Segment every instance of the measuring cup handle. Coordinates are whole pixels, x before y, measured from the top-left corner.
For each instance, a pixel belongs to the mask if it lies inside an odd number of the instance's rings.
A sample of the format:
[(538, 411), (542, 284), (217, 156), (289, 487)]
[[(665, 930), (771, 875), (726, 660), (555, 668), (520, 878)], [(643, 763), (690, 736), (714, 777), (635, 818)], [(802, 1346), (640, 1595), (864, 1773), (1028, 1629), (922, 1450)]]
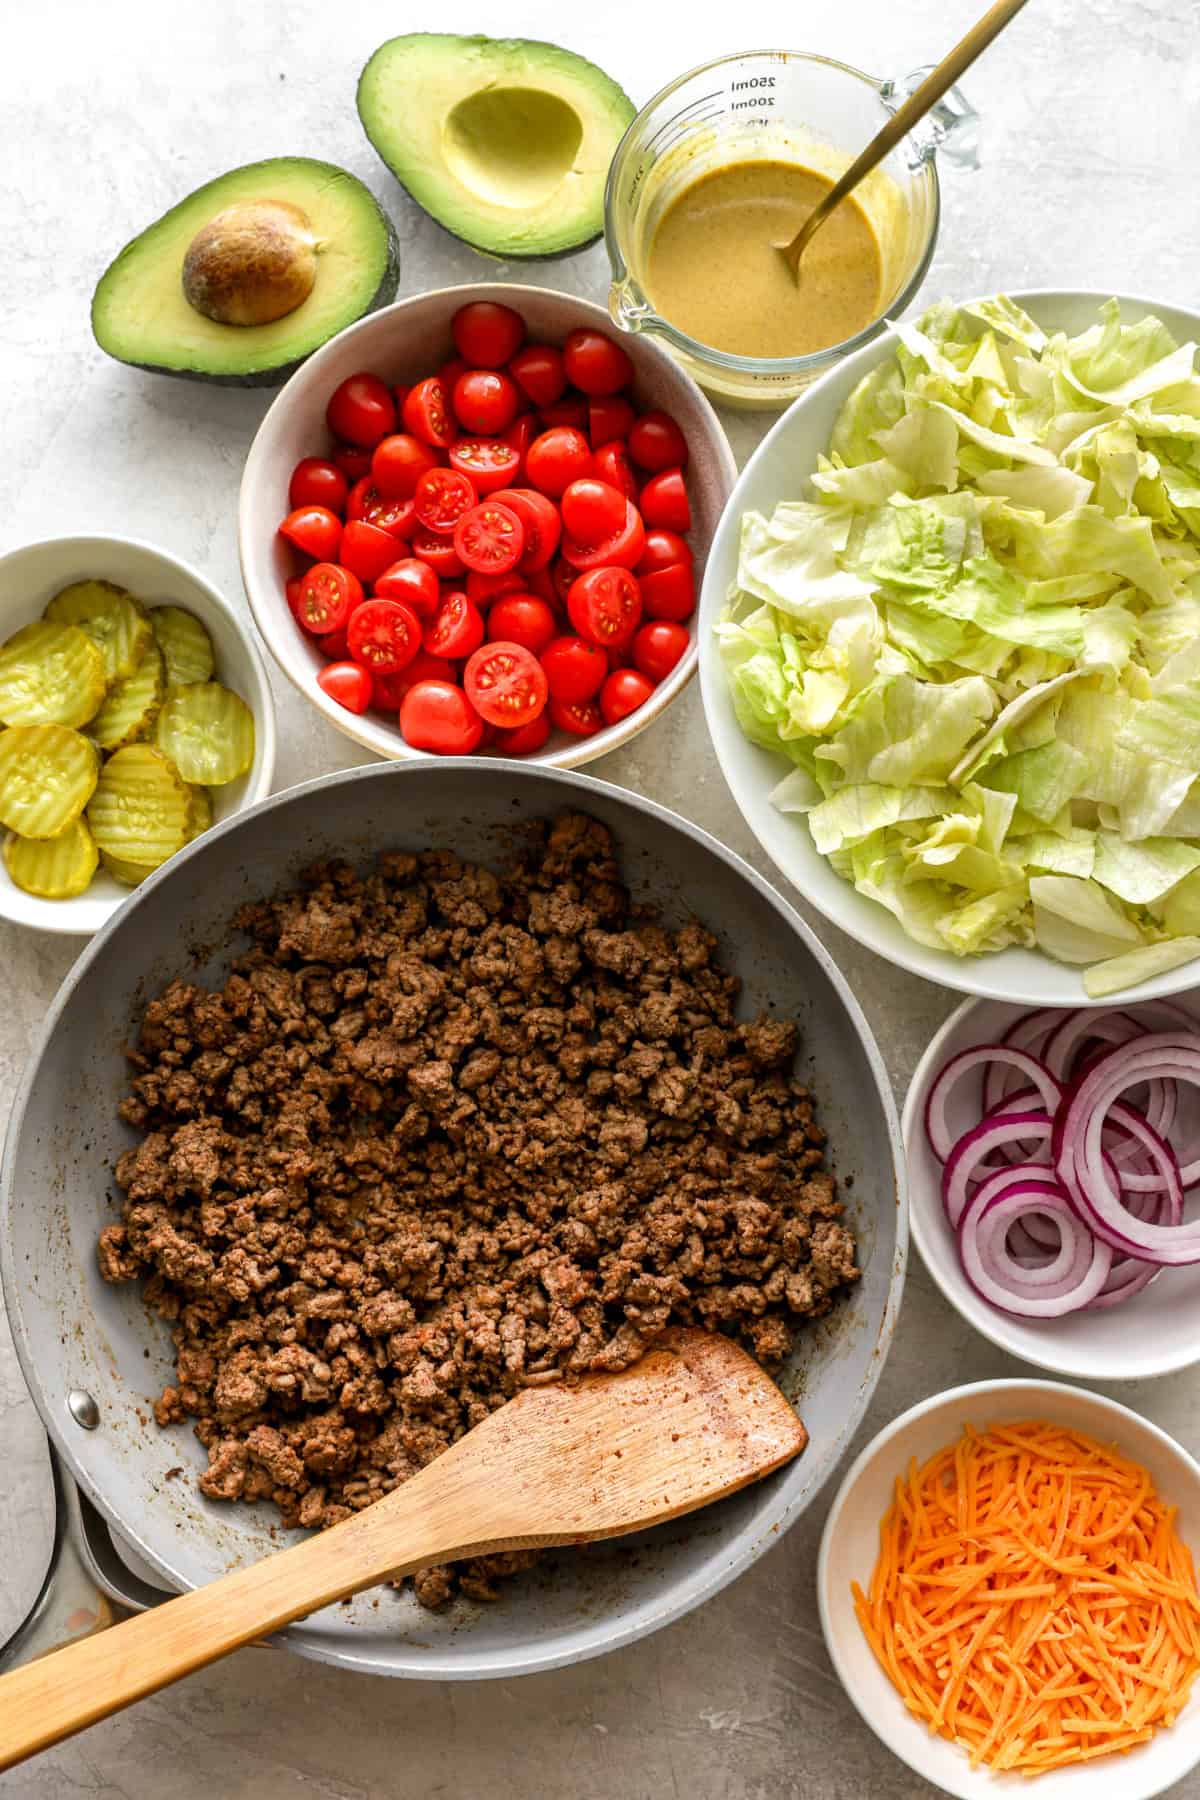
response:
[[(909, 160), (915, 169), (929, 162), (938, 152), (954, 166), (972, 170), (979, 167), (979, 115), (956, 84), (950, 88), (911, 133), (913, 152)], [(899, 77), (888, 77), (879, 86), (880, 99), (889, 112), (894, 112), (932, 73), (934, 65), (925, 65)]]
[(17, 1668), (61, 1646), (106, 1629), (121, 1616), (97, 1584), (78, 1545), (65, 1476), (53, 1447), (48, 1447), (54, 1491), (54, 1539), (49, 1564), (40, 1589), (23, 1621), (0, 1647), (0, 1672)]

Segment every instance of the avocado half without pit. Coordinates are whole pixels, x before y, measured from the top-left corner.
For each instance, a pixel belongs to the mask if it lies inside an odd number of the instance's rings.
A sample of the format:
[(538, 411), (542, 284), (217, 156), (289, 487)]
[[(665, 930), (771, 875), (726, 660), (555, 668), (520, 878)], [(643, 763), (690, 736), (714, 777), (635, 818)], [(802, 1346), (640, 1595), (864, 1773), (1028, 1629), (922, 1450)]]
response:
[(378, 48), (364, 69), (358, 87), (358, 110), (365, 130), (377, 152), (413, 198), (445, 228), (481, 251), (503, 258), (555, 255), (587, 244), (602, 232), (605, 181), (612, 155), (636, 111), (630, 99), (601, 69), (571, 51), (540, 41), (419, 33), (394, 38)]
[(343, 328), (395, 296), (399, 272), (398, 248), (392, 226), (367, 188), (348, 172), (328, 163), (302, 158), (277, 158), (241, 167), (199, 188), (128, 244), (100, 279), (92, 304), (93, 331), (100, 346), (117, 359), (146, 369), (239, 385), (270, 385), (281, 381), (307, 356)]

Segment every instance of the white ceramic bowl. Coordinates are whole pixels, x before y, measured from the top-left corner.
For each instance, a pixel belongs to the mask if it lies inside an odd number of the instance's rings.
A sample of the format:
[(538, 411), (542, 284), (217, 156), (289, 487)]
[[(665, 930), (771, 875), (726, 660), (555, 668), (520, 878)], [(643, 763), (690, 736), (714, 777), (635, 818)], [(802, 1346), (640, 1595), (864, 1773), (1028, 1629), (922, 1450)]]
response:
[(927, 1730), (908, 1711), (872, 1653), (855, 1617), (850, 1588), (853, 1579), (866, 1588), (877, 1556), (879, 1525), (891, 1502), (893, 1484), (912, 1456), (921, 1462), (958, 1437), (962, 1428), (1040, 1417), (1116, 1444), (1148, 1469), (1162, 1498), (1178, 1507), (1178, 1530), (1194, 1552), (1200, 1549), (1200, 1464), (1155, 1425), (1113, 1400), (1070, 1386), (1032, 1379), (985, 1382), (963, 1386), (927, 1399), (895, 1419), (867, 1445), (845, 1476), (828, 1513), (819, 1554), (817, 1578), (819, 1612), (827, 1646), (836, 1671), (858, 1711), (880, 1740), (919, 1775), (960, 1800), (1008, 1800), (1009, 1796), (1036, 1794), (1038, 1800), (1151, 1800), (1200, 1762), (1200, 1685), (1173, 1725), (1128, 1753), (1046, 1773), (1031, 1783), (1019, 1775), (971, 1769), (965, 1752)]
[[(741, 516), (752, 509), (769, 515), (778, 502), (804, 497), (819, 454), (827, 449), (835, 418), (856, 384), (872, 369), (894, 353), (895, 339), (889, 332), (846, 359), (797, 399), (765, 438), (738, 479), (709, 554), (700, 611), (701, 679), (706, 717), (724, 776), (746, 821), (773, 862), (814, 906), (853, 938), (900, 967), (959, 991), (1029, 1005), (1091, 1006), (1078, 971), (1036, 952), (1013, 947), (994, 954), (963, 958), (916, 943), (886, 909), (860, 894), (816, 852), (803, 818), (782, 814), (769, 803), (768, 794), (789, 768), (783, 759), (750, 743), (738, 726), (712, 631), (736, 575)], [(1108, 293), (1040, 290), (1013, 294), (1046, 329), (1077, 333), (1092, 324)], [(1181, 341), (1200, 338), (1200, 314), (1141, 298), (1121, 296), (1123, 316), (1132, 321), (1153, 311)], [(1174, 994), (1195, 984), (1195, 967), (1185, 965), (1129, 990), (1122, 1000)]]
[[(245, 467), (239, 501), (239, 544), (244, 584), (259, 631), (283, 673), (333, 726), (382, 758), (403, 759), (426, 755), (407, 746), (394, 721), (373, 712), (356, 716), (328, 697), (315, 682), (324, 658), (298, 628), (286, 604), (284, 581), (294, 570), (289, 552), (275, 528), (288, 509), (288, 482), (294, 466), (303, 456), (321, 453), (330, 442), (324, 414), (330, 395), (345, 377), (367, 368), (394, 382), (411, 382), (434, 371), (452, 352), (450, 321), (456, 309), (474, 300), (497, 301), (522, 312), (531, 339), (561, 344), (571, 329), (588, 326), (617, 335), (605, 309), (575, 296), (517, 284), (489, 283), (433, 290), (386, 307), (349, 327), (309, 358), (280, 391), (257, 433)], [(636, 371), (634, 391), (640, 405), (665, 409), (677, 419), (689, 444), (688, 488), (693, 518), (691, 537), (699, 580), (717, 523), (737, 475), (732, 453), (714, 410), (695, 383), (650, 336), (620, 335)], [(559, 767), (579, 766), (629, 741), (653, 721), (683, 688), (697, 668), (695, 629), (689, 651), (636, 714), (583, 740), (555, 731), (542, 752), (522, 760)]]
[[(903, 1113), (912, 1235), (937, 1286), (964, 1319), (997, 1346), (1043, 1369), (1086, 1380), (1121, 1381), (1165, 1375), (1200, 1362), (1200, 1265), (1164, 1269), (1150, 1285), (1121, 1305), (1044, 1320), (1019, 1318), (994, 1308), (974, 1290), (963, 1272), (940, 1195), (940, 1165), (928, 1144), (924, 1127), (925, 1100), (932, 1082), (950, 1057), (974, 1045), (997, 1041), (1025, 1008), (990, 1001), (964, 1002), (934, 1036), (912, 1078)], [(965, 1079), (950, 1095), (950, 1126), (966, 1129), (977, 1116), (978, 1085)]]
[[(254, 711), (256, 731), (255, 759), (247, 775), (212, 792), (214, 820), (226, 819), (263, 798), (271, 790), (276, 748), (274, 709), (265, 662), (252, 632), (214, 587), (186, 563), (146, 543), (113, 535), (52, 538), (20, 546), (0, 558), (0, 642), (22, 625), (39, 617), (48, 601), (67, 584), (87, 578), (104, 579), (125, 587), (148, 604), (173, 603), (192, 611), (210, 633), (216, 654), (216, 677), (240, 695)], [(131, 893), (101, 868), (84, 894), (67, 900), (49, 900), (26, 894), (14, 885), (0, 861), (0, 915), (20, 925), (66, 934), (89, 935), (99, 929)]]

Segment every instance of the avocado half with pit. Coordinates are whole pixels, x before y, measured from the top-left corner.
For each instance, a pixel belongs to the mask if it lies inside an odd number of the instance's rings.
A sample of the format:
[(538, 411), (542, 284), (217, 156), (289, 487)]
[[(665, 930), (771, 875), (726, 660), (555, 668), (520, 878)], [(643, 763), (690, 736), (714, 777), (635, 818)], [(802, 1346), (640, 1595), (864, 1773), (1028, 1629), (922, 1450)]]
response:
[(101, 278), (92, 301), (92, 326), (99, 346), (118, 360), (149, 370), (236, 385), (271, 385), (281, 382), (305, 358), (343, 328), (394, 297), (399, 277), (399, 254), (393, 227), (370, 192), (357, 178), (334, 165), (312, 159), (281, 157), (243, 166), (200, 187), (125, 246)]
[(598, 67), (568, 50), (538, 41), (419, 33), (394, 38), (378, 48), (363, 70), (356, 96), (360, 118), (373, 146), (411, 196), (446, 229), (480, 250), (503, 258), (556, 255), (591, 242), (602, 231), (605, 181), (613, 154), (636, 109), (625, 93)]

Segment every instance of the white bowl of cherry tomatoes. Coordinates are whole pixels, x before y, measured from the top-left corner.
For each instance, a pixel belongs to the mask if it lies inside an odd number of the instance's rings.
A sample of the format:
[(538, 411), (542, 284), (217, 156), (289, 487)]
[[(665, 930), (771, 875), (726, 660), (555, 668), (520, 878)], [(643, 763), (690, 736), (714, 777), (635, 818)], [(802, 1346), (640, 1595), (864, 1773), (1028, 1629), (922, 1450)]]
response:
[(708, 548), (737, 471), (718, 418), (694, 382), (651, 340), (616, 332), (602, 308), (573, 296), (509, 283), (442, 289), (399, 302), (353, 325), (312, 356), (283, 388), (262, 423), (247, 460), (239, 502), (239, 547), (246, 591), (259, 631), (283, 672), (335, 727), (384, 758), (488, 752), (574, 767), (626, 742), (668, 706), (696, 668), (695, 607)]

